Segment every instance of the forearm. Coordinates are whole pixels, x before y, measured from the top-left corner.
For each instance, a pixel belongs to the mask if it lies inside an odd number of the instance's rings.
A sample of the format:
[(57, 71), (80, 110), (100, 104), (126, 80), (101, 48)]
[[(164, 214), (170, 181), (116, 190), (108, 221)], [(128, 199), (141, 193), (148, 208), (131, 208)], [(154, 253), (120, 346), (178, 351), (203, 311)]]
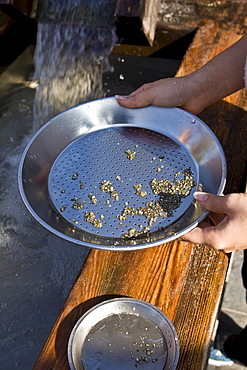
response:
[(200, 113), (204, 108), (221, 99), (243, 88), (244, 84), (245, 65), (247, 52), (247, 34), (236, 43), (218, 55), (198, 70), (188, 75), (182, 77), (168, 78), (145, 84), (131, 94), (129, 98), (118, 96), (118, 102), (125, 107), (132, 108), (143, 107), (149, 105), (154, 105), (168, 107), (180, 107), (195, 114)]
[(199, 111), (211, 104), (241, 89), (245, 86), (244, 79), (245, 67), (247, 51), (247, 35), (246, 35), (236, 43), (215, 57), (198, 70), (187, 76), (189, 85), (192, 92), (192, 96), (188, 104), (193, 104)]

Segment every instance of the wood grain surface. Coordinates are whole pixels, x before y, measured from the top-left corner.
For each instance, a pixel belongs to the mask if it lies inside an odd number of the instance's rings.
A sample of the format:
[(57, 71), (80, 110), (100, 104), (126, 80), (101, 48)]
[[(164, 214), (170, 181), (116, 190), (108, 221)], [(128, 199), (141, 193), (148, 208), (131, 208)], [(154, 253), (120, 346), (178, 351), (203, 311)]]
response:
[[(67, 354), (68, 339), (73, 326), (83, 313), (95, 304), (107, 299), (120, 296), (132, 297), (142, 299), (159, 307), (173, 322), (179, 338), (180, 348), (180, 357), (177, 369), (197, 370), (206, 368), (212, 333), (219, 306), (228, 264), (228, 257), (222, 252), (215, 251), (206, 246), (179, 241), (175, 241), (144, 250), (121, 252), (91, 250), (89, 255), (78, 277), (35, 365), (34, 370), (46, 369), (55, 369), (64, 370), (69, 369)], [(228, 176), (226, 192), (241, 191), (246, 167), (246, 144), (247, 140), (246, 117), (246, 94), (244, 90), (219, 102), (204, 110), (200, 116), (211, 128), (216, 134), (223, 145), (228, 163)], [(202, 20), (198, 26), (198, 31), (182, 63), (177, 75), (182, 76), (200, 67), (215, 55), (239, 39), (241, 33), (238, 27), (223, 27), (214, 20)]]

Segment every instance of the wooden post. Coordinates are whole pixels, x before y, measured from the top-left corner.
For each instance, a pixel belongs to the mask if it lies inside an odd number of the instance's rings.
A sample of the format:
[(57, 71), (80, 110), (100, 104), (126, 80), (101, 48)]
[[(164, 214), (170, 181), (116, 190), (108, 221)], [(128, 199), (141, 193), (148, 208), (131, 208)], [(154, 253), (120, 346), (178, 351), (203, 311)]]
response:
[(118, 0), (116, 8), (116, 12), (118, 23), (118, 28), (119, 36), (125, 38), (127, 43), (130, 42), (131, 44), (136, 41), (137, 36), (141, 42), (147, 42), (151, 45), (153, 44), (157, 22), (160, 3), (160, 0)]

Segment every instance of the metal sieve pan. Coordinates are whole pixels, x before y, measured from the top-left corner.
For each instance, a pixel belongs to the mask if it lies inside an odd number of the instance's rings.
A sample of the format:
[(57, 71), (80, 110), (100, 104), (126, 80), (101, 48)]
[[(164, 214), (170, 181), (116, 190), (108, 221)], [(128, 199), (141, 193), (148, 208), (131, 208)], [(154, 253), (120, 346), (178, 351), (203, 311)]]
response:
[(139, 366), (153, 370), (175, 370), (177, 366), (179, 355), (179, 341), (174, 327), (172, 323), (164, 313), (155, 306), (142, 300), (130, 298), (118, 298), (102, 302), (89, 310), (78, 320), (71, 333), (68, 345), (68, 359), (71, 370), (80, 370), (98, 368), (110, 370), (129, 370), (139, 368)]
[(86, 103), (70, 109), (53, 118), (38, 131), (31, 140), (23, 153), (18, 174), (20, 193), (29, 211), (46, 228), (62, 238), (84, 246), (95, 248), (120, 250), (145, 248), (175, 239), (196, 226), (208, 213), (193, 200), (193, 193), (198, 189), (218, 194), (222, 193), (225, 184), (226, 168), (224, 154), (216, 137), (203, 122), (191, 114), (177, 108), (148, 107), (133, 110), (120, 107), (114, 98), (107, 98)]

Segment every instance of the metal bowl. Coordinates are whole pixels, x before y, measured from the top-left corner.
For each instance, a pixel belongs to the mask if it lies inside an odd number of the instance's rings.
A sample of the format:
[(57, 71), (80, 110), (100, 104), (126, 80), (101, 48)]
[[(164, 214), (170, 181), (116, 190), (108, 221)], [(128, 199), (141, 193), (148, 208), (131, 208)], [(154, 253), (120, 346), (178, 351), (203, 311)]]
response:
[(164, 313), (153, 305), (141, 300), (130, 298), (118, 298), (105, 301), (97, 305), (83, 315), (78, 321), (72, 331), (69, 339), (68, 348), (68, 357), (71, 370), (99, 369), (116, 370), (114, 369), (125, 370), (135, 369), (140, 366), (151, 370), (164, 370), (168, 369), (172, 370), (176, 369), (179, 356), (179, 344), (177, 335), (173, 325)]
[[(128, 109), (119, 105), (115, 98), (105, 98), (80, 105), (67, 110), (47, 122), (33, 137), (27, 146), (20, 161), (18, 176), (20, 193), (27, 208), (39, 223), (58, 236), (76, 244), (93, 248), (112, 250), (122, 250), (146, 248), (170, 241), (193, 229), (209, 213), (194, 201), (193, 194), (197, 189), (220, 195), (223, 191), (226, 178), (226, 164), (224, 154), (219, 142), (211, 130), (197, 117), (183, 110), (176, 108), (164, 108), (151, 106), (139, 109)], [(186, 195), (169, 194), (162, 192), (162, 200), (160, 194), (155, 194), (150, 187), (153, 179), (168, 182), (171, 189), (177, 189), (178, 184), (182, 186), (186, 176), (193, 179)], [(157, 200), (163, 207), (163, 216), (147, 217), (147, 202), (155, 203)], [(168, 212), (164, 207), (171, 199), (172, 201)], [(129, 207), (133, 213), (125, 211)]]

